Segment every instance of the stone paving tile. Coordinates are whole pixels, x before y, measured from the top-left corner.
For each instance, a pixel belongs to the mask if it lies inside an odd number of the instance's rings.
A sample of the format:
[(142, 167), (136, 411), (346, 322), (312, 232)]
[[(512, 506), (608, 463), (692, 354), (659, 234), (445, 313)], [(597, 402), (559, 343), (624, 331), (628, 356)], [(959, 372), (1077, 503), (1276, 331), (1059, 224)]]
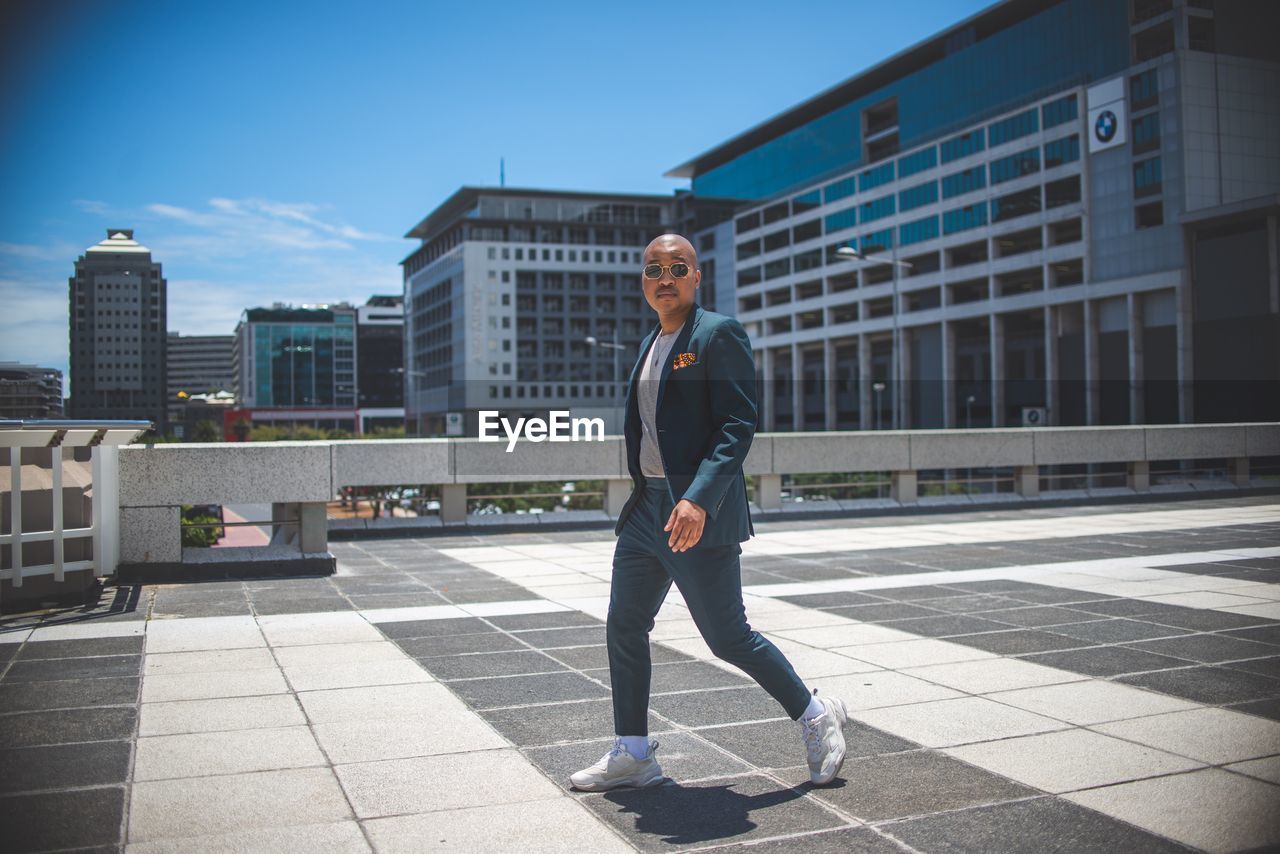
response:
[(471, 653), (482, 653), (504, 651), (525, 651), (530, 648), (507, 633), (494, 632), (459, 635), (443, 635), (402, 639), (397, 639), (397, 643), (404, 652), (417, 659), (426, 660), (441, 656), (453, 656)]
[(981, 612), (979, 616), (1006, 624), (1028, 628), (1038, 628), (1085, 622), (1091, 619), (1077, 611), (1064, 607), (1047, 605), (1045, 606), (1028, 606)]
[(327, 854), (365, 854), (372, 851), (359, 824), (353, 820), (332, 823), (274, 828), (269, 827), (209, 836), (136, 843), (128, 845), (128, 854), (184, 854), (189, 851), (212, 852), (219, 854), (273, 854), (281, 852), (323, 851)]
[(157, 780), (327, 765), (309, 729), (304, 726), (230, 731), (190, 733), (139, 738), (136, 746), (134, 780)]
[[(918, 617), (933, 617), (940, 616), (944, 613), (934, 608), (904, 603), (882, 601), (875, 604), (866, 604), (847, 607), (829, 608), (823, 610), (860, 622), (874, 623)], [(797, 597), (788, 597), (787, 601), (794, 602)]]
[(1001, 655), (1020, 655), (1078, 648), (1092, 645), (1091, 642), (1067, 637), (1060, 633), (1030, 629), (1013, 629), (1007, 631), (948, 637), (948, 642), (963, 644)]
[(144, 664), (144, 675), (148, 677), (162, 675), (208, 673), (226, 671), (269, 669), (277, 665), (271, 650), (264, 646), (239, 649), (150, 654), (146, 656)]
[(463, 754), (451, 754), (339, 765), (334, 770), (360, 819), (448, 809), (559, 799), (564, 789), (553, 784), (532, 767), (514, 750), (507, 749)]
[(312, 725), (315, 738), (332, 763), (342, 764), (506, 748), (508, 742), (459, 705), (451, 707), (436, 706), (420, 709), (414, 715), (338, 721)]
[[(1178, 636), (1188, 634), (1187, 630), (1126, 618), (1112, 618), (1072, 624), (1054, 626), (1048, 630), (1058, 634), (1096, 644), (1120, 643)], [(1134, 648), (1146, 648), (1140, 644)], [(1157, 652), (1161, 650), (1151, 649)]]
[(56, 682), (22, 683), (0, 682), (0, 712), (30, 711), (112, 705), (136, 705), (138, 700), (140, 679), (136, 677), (103, 679), (98, 678)]
[(1280, 824), (1273, 820), (1280, 800), (1280, 786), (1211, 768), (1184, 774), (1126, 783), (1067, 795), (1069, 800), (1145, 829), (1198, 848), (1214, 850), (1249, 850), (1280, 844)]
[(1010, 628), (1007, 624), (986, 618), (980, 614), (966, 614), (962, 615), (943, 615), (909, 619), (900, 619), (884, 624), (888, 627), (926, 637), (938, 638), (986, 632), (1002, 631)]
[(378, 624), (379, 629), (389, 638), (396, 640), (427, 637), (458, 636), (481, 633), (492, 633), (497, 631), (488, 621), (473, 617), (462, 617), (451, 619), (421, 620), (400, 621)]
[(604, 626), (603, 622), (589, 615), (579, 611), (560, 611), (562, 612), (531, 614), (515, 614), (490, 617), (486, 620), (504, 631), (512, 631), (599, 626)]
[(1280, 755), (1225, 765), (1225, 769), (1280, 785)]
[(0, 748), (21, 748), (92, 741), (125, 740), (132, 738), (138, 717), (138, 711), (125, 705), (90, 708), (67, 709), (9, 714), (0, 719)]
[[(883, 605), (888, 604), (887, 599), (872, 594), (848, 591), (835, 591), (826, 593), (779, 597), (781, 600), (804, 607), (824, 609), (832, 609), (852, 606), (875, 605)], [(744, 578), (744, 585), (748, 583)]]
[[(755, 684), (737, 671), (730, 671), (715, 665), (703, 662), (692, 661), (666, 664), (656, 664), (652, 667), (651, 686), (651, 695), (749, 685)], [(606, 685), (611, 685), (610, 671), (606, 669), (584, 671), (584, 675), (595, 679)]]
[(1091, 647), (1082, 649), (1027, 655), (1024, 660), (1092, 676), (1107, 677), (1187, 666), (1193, 663), (1187, 660), (1121, 647)]
[(185, 700), (287, 693), (288, 687), (281, 672), (278, 668), (252, 670), (170, 674), (148, 676), (142, 683), (142, 699), (144, 703), (180, 700)]
[[(30, 642), (19, 647), (14, 644), (13, 657), (19, 661), (40, 659), (81, 658), (96, 656), (136, 655), (142, 653), (144, 640), (143, 636), (125, 636), (85, 639)], [(0, 660), (4, 660), (3, 649), (9, 645), (0, 645)]]
[(453, 682), (450, 686), (460, 698), (476, 710), (569, 700), (587, 699), (608, 696), (608, 690), (585, 677), (573, 672), (559, 672), (548, 674), (485, 678)]
[(918, 703), (906, 706), (850, 711), (851, 716), (867, 724), (928, 747), (945, 747), (986, 740), (1032, 734), (1066, 728), (1060, 721), (978, 697), (961, 697), (954, 699)]
[(1232, 710), (1270, 719), (1280, 722), (1280, 698), (1269, 699), (1231, 705), (1226, 707)]
[(1161, 612), (1144, 616), (1145, 621), (1198, 631), (1217, 631), (1263, 625), (1275, 625), (1276, 621), (1261, 617), (1257, 617), (1244, 614), (1188, 608), (1180, 608), (1175, 612)]
[(583, 807), (571, 799), (515, 804), (488, 805), (412, 815), (373, 819), (363, 823), (378, 852), (415, 854), (427, 848), (451, 851), (517, 851), (540, 854), (563, 851), (567, 848), (604, 854), (633, 851), (632, 847), (600, 823)]
[(1048, 792), (1060, 793), (1195, 769), (1204, 766), (1200, 762), (1087, 730), (1076, 729), (973, 744), (944, 749), (946, 754), (1005, 777)]
[(686, 727), (708, 726), (743, 721), (765, 720), (786, 717), (785, 712), (775, 699), (754, 685), (694, 693), (672, 694), (654, 697), (650, 701), (651, 709), (666, 718)]
[(599, 795), (582, 795), (580, 801), (642, 851), (667, 851), (767, 838), (847, 824), (837, 816), (823, 809), (797, 789), (784, 787), (761, 775), (748, 775), (683, 785), (671, 784), (639, 790), (617, 790)]
[(832, 786), (812, 788), (813, 795), (836, 806), (863, 821), (873, 822), (1022, 798), (1038, 794), (1035, 790), (929, 750), (915, 750), (847, 760), (840, 776)]
[(0, 797), (0, 827), (4, 827), (4, 846), (11, 851), (40, 851), (74, 849), (118, 850), (124, 810), (125, 790), (119, 786), (104, 787)]
[(1220, 764), (1262, 757), (1280, 752), (1280, 723), (1252, 716), (1242, 715), (1221, 709), (1203, 708), (1095, 725), (1093, 730), (1148, 745), (1161, 750), (1190, 757), (1209, 764)]
[(131, 746), (128, 741), (98, 741), (84, 743), (15, 748), (0, 750), (0, 767), (5, 770), (0, 776), (0, 795), (27, 791), (94, 786), (123, 783), (128, 775)]
[(1184, 711), (1200, 708), (1197, 704), (1151, 691), (1102, 680), (1083, 681), (991, 693), (986, 698), (1078, 725), (1086, 725), (1177, 711)]
[(1119, 681), (1210, 705), (1240, 703), (1280, 696), (1280, 681), (1263, 676), (1223, 667), (1203, 666), (1140, 674), (1121, 677)]
[(1208, 663), (1254, 659), (1271, 655), (1277, 651), (1269, 645), (1243, 639), (1210, 634), (1198, 634), (1182, 637), (1131, 643), (1125, 644), (1128, 648), (1140, 650)]
[[(587, 646), (586, 647), (560, 648), (547, 651), (549, 655), (575, 669), (586, 670), (605, 668), (609, 667), (607, 646)], [(655, 665), (679, 662), (694, 661), (694, 657), (661, 644), (653, 644), (650, 651), (651, 663)]]
[[(610, 736), (614, 734), (611, 699), (605, 699), (559, 703), (504, 709), (480, 710), (478, 714), (501, 734), (522, 748)], [(659, 733), (671, 728), (651, 713), (649, 717), (649, 733)]]
[(429, 667), (430, 674), (443, 681), (454, 681), (462, 679), (544, 673), (569, 670), (564, 665), (539, 651), (533, 650), (516, 651), (435, 657), (419, 662)]
[(258, 728), (284, 727), (305, 724), (306, 720), (295, 697), (286, 694), (150, 703), (143, 704), (140, 709), (139, 736), (150, 736)]
[(606, 641), (606, 633), (603, 625), (571, 628), (521, 631), (514, 635), (522, 642), (541, 649), (548, 649), (592, 645), (603, 645)]
[(352, 818), (351, 809), (332, 771), (327, 768), (305, 768), (135, 783), (130, 805), (128, 837), (130, 843), (165, 839), (199, 837), (261, 828), (330, 823)]
[(3, 677), (6, 683), (75, 680), (98, 678), (129, 677), (140, 675), (141, 655), (134, 654), (81, 658), (67, 658), (24, 660), (13, 660)]
[(1280, 623), (1249, 628), (1228, 630), (1221, 633), (1224, 635), (1280, 646)]
[(907, 669), (903, 673), (972, 694), (984, 694), (992, 692), (1060, 683), (1081, 681), (1087, 678), (1078, 674), (1015, 659), (997, 658), (926, 666)]
[(1009, 854), (1013, 852), (1055, 852), (1059, 854), (1170, 854), (1190, 851), (1181, 845), (1057, 798), (1038, 798), (933, 815), (884, 826), (885, 832), (921, 851), (958, 851)]

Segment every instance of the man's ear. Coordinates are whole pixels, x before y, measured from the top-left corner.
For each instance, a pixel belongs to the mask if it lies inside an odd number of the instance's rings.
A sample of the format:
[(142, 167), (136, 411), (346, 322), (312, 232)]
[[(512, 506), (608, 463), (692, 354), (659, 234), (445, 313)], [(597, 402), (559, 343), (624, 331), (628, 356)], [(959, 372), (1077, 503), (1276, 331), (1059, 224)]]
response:
[(695, 290), (700, 286), (701, 276), (701, 272), (700, 268), (695, 268)]

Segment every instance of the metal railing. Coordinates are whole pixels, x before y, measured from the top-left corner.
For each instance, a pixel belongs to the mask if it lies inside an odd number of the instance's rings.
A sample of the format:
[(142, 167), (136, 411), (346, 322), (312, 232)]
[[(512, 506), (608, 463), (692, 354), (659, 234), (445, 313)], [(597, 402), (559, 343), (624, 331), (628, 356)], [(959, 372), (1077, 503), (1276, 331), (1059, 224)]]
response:
[[(0, 580), (19, 590), (28, 579), (50, 576), (54, 583), (67, 581), (67, 574), (88, 571), (90, 576), (114, 574), (118, 560), (118, 447), (129, 443), (153, 425), (148, 421), (20, 420), (4, 420), (0, 422), (0, 456), (8, 470), (7, 487), (0, 482), (0, 497), (7, 498), (7, 532), (0, 532), (0, 552), (7, 545), (8, 561), (0, 561)], [(67, 514), (66, 465), (89, 469), (76, 479), (82, 501)], [(51, 552), (48, 561), (28, 561), (27, 546), (51, 542)], [(24, 487), (24, 468), (30, 476), (48, 468), (48, 489)], [(93, 545), (88, 556), (67, 560), (68, 544), (88, 539)], [(45, 490), (49, 500), (48, 522), (34, 511), (42, 505)], [(88, 448), (88, 461), (76, 460), (76, 448)], [(87, 495), (90, 502), (86, 512), (83, 501)], [(70, 514), (74, 527), (66, 526)]]

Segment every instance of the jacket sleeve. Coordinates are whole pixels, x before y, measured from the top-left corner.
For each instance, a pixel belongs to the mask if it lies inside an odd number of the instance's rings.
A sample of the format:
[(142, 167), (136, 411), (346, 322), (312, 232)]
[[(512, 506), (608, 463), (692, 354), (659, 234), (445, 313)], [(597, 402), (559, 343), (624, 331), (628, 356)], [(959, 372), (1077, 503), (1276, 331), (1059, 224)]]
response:
[(718, 326), (713, 332), (707, 346), (708, 376), (708, 403), (714, 427), (708, 441), (707, 449), (691, 484), (682, 497), (691, 501), (706, 511), (709, 518), (714, 519), (727, 490), (740, 475), (741, 469), (753, 439), (758, 417), (755, 365), (747, 333), (738, 321), (730, 319)]

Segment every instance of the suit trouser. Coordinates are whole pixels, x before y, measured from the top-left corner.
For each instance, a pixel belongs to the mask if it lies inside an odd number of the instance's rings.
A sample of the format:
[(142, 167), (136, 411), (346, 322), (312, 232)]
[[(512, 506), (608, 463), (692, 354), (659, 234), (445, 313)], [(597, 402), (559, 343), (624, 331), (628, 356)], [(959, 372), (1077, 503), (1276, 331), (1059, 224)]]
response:
[(688, 551), (675, 554), (668, 545), (670, 533), (662, 531), (673, 507), (666, 480), (649, 479), (626, 521), (614, 553), (607, 635), (615, 726), (617, 735), (646, 735), (651, 675), (649, 636), (656, 615), (674, 580), (707, 646), (718, 657), (742, 669), (780, 703), (791, 718), (798, 719), (808, 706), (810, 694), (781, 651), (747, 624), (741, 590), (740, 545), (698, 545)]

